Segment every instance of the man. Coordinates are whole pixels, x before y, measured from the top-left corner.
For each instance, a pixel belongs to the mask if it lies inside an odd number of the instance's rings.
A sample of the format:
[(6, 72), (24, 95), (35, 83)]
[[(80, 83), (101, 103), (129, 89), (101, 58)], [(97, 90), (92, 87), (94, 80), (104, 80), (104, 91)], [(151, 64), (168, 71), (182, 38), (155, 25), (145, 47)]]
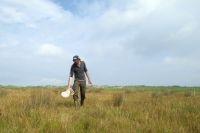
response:
[[(78, 105), (78, 98), (79, 100), (78, 94), (80, 88), (80, 98), (81, 96), (80, 105), (83, 106), (84, 104), (85, 95), (86, 85), (86, 79), (85, 75), (86, 75), (88, 80), (88, 84), (92, 84), (91, 80), (90, 79), (86, 65), (84, 61), (81, 61), (81, 60), (78, 55), (75, 55), (73, 58), (73, 62), (74, 62), (71, 67), (70, 71), (70, 75), (71, 79), (74, 75), (74, 83), (72, 88), (74, 92), (73, 97), (74, 101), (74, 105), (76, 109)], [(68, 84), (69, 86), (70, 81), (70, 77), (69, 79)]]

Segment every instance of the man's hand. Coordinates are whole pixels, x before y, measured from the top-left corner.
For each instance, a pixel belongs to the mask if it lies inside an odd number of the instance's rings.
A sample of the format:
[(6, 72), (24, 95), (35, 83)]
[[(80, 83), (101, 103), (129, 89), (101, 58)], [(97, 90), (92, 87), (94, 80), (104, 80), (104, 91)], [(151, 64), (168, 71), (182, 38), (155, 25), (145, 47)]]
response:
[(68, 88), (70, 89), (70, 95), (74, 95), (74, 90), (72, 88)]
[(92, 83), (90, 79), (90, 77), (87, 71), (86, 74), (88, 80), (88, 84), (92, 85)]
[(88, 80), (88, 84), (92, 85), (92, 84), (91, 80)]

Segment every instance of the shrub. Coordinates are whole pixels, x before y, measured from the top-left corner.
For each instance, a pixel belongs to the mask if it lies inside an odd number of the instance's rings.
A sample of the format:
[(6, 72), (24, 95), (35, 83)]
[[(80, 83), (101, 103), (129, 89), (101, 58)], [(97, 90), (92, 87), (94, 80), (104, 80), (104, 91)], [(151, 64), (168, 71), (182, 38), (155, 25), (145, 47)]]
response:
[(124, 100), (124, 98), (123, 94), (119, 93), (118, 94), (114, 94), (113, 97), (113, 106), (118, 107), (120, 107), (122, 104)]
[(167, 96), (170, 95), (174, 94), (175, 92), (176, 91), (168, 90), (164, 90), (163, 93), (163, 95)]
[(160, 92), (158, 91), (154, 92), (150, 95), (154, 98), (157, 98), (161, 96), (162, 96)]
[(193, 93), (190, 91), (185, 91), (184, 96), (188, 97), (193, 96)]
[(125, 91), (126, 94), (131, 94), (133, 92), (131, 90), (127, 89)]
[(0, 97), (5, 96), (8, 94), (8, 91), (4, 90), (5, 89), (0, 89)]

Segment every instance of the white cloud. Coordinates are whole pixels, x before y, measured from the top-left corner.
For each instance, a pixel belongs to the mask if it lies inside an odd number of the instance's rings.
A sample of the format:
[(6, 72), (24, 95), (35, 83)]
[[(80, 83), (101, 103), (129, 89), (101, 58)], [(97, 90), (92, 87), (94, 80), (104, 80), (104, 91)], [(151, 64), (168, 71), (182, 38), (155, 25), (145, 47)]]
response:
[(0, 44), (0, 49), (6, 48), (8, 46), (5, 44)]
[[(101, 24), (101, 28), (104, 28), (111, 31), (113, 30), (127, 28), (127, 29), (131, 27), (129, 26), (134, 26), (134, 25), (142, 23), (148, 16), (160, 9), (161, 5), (165, 3), (164, 1), (160, 0), (142, 0), (135, 2), (134, 2), (131, 0), (124, 5), (120, 5), (116, 6), (109, 8), (103, 13), (100, 19)], [(124, 7), (122, 8), (116, 8), (122, 6)], [(121, 4), (123, 3), (119, 3), (117, 4)]]
[(42, 78), (39, 82), (38, 84), (43, 85), (63, 85), (64, 83), (64, 78), (63, 80), (54, 78)]
[[(188, 70), (188, 77), (194, 74), (192, 70), (199, 70), (198, 58), (199, 56), (199, 19), (198, 14), (199, 8), (196, 0), (186, 1), (188, 0), (128, 0), (124, 1), (118, 0), (104, 0), (100, 1), (94, 0), (91, 1), (85, 0), (81, 2), (67, 1), (63, 6), (61, 0), (28, 0), (1, 0), (0, 9), (0, 27), (1, 31), (0, 36), (0, 59), (2, 63), (0, 72), (7, 71), (22, 78), (22, 83), (25, 83), (27, 79), (23, 79), (20, 74), (9, 70), (28, 69), (24, 74), (30, 77), (35, 76), (34, 82), (39, 82), (45, 74), (46, 79), (40, 81), (47, 84), (63, 78), (66, 65), (70, 66), (72, 62), (71, 57), (75, 54), (80, 55), (81, 59), (84, 57), (88, 63), (88, 67), (92, 74), (91, 77), (99, 84), (119, 84), (123, 82), (130, 84), (147, 83), (153, 81), (168, 84), (166, 80), (161, 81), (163, 75), (159, 73), (157, 78), (152, 72), (163, 71), (162, 66), (166, 67), (166, 72), (169, 69), (177, 72), (182, 65)], [(7, 73), (0, 75), (2, 83)], [(109, 76), (105, 77), (101, 71), (105, 71)], [(178, 77), (180, 73), (172, 73), (173, 76)], [(60, 1), (60, 6), (54, 1)], [(53, 58), (60, 59), (58, 60), (50, 60)], [(184, 84), (184, 78), (180, 83)], [(13, 67), (8, 70), (7, 66)], [(199, 83), (198, 79), (193, 81)], [(167, 72), (164, 76), (168, 77)], [(15, 63), (9, 59), (15, 60)], [(16, 64), (22, 64), (18, 67)], [(15, 84), (20, 81), (14, 81)], [(32, 67), (30, 70), (30, 62)], [(170, 83), (174, 83), (172, 79)]]
[(12, 24), (18, 23), (25, 24), (25, 26), (33, 28), (37, 27), (37, 23), (39, 23), (42, 21), (59, 21), (63, 19), (66, 20), (71, 17), (71, 13), (63, 10), (62, 8), (57, 5), (55, 5), (52, 1), (46, 0), (33, 0), (28, 2), (25, 0), (1, 0), (0, 11), (0, 22), (11, 24)]
[(53, 44), (42, 44), (39, 48), (37, 52), (39, 55), (46, 57), (61, 57), (63, 54), (64, 53), (62, 48), (59, 47)]
[(164, 64), (171, 66), (177, 66), (183, 68), (191, 68), (198, 69), (200, 68), (200, 64), (198, 60), (198, 59), (190, 57), (170, 57), (168, 56), (163, 59)]
[(196, 28), (200, 25), (197, 24), (197, 22), (192, 22), (185, 24), (182, 26), (176, 31), (172, 33), (171, 32), (170, 39), (182, 39), (186, 37), (188, 37), (194, 33), (196, 32), (194, 31), (198, 29)]

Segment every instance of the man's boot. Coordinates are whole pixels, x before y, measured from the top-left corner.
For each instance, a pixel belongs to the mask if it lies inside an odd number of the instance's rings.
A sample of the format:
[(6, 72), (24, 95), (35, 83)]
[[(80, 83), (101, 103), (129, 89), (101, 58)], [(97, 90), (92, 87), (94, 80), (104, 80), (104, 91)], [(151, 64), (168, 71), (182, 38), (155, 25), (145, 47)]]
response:
[(81, 100), (80, 102), (82, 107), (84, 104), (84, 100)]

